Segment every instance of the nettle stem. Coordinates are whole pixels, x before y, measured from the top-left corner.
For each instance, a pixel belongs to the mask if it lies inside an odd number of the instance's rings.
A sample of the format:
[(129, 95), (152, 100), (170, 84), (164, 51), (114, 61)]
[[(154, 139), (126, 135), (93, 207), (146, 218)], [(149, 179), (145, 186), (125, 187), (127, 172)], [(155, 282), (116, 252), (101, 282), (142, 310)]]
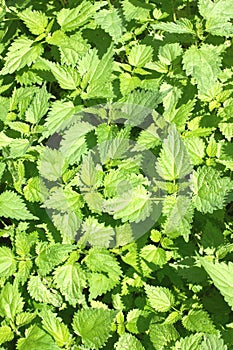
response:
[(112, 9), (113, 7), (113, 5), (112, 5), (110, 0), (107, 0), (109, 8)]

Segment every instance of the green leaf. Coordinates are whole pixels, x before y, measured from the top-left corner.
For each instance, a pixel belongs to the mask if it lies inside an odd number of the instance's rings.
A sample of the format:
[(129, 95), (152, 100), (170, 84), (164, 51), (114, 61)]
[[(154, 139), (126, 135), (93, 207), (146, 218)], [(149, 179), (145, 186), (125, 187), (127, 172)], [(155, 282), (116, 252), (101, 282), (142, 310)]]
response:
[(37, 74), (36, 72), (29, 70), (22, 70), (24, 71), (19, 71), (17, 75), (16, 73), (16, 81), (22, 85), (23, 86), (33, 86), (33, 84), (40, 84), (40, 86), (43, 82), (43, 81), (42, 77)]
[(168, 236), (172, 237), (176, 237), (180, 235), (184, 237), (185, 241), (188, 242), (191, 231), (191, 225), (193, 218), (194, 213), (194, 209), (190, 198), (185, 196), (167, 196), (164, 201), (163, 208), (163, 214), (167, 217), (165, 222), (163, 226), (164, 230)]
[(183, 317), (182, 322), (183, 326), (190, 331), (195, 332), (213, 333), (217, 332), (212, 321), (211, 320), (207, 312), (203, 310), (193, 310), (189, 311), (188, 315)]
[(220, 0), (216, 2), (214, 2), (211, 0), (199, 0), (198, 3), (198, 7), (201, 15), (206, 18), (211, 18), (218, 17), (222, 19), (223, 20), (227, 20), (233, 17), (232, 0), (227, 1), (225, 0)]
[(73, 320), (73, 328), (76, 334), (81, 337), (83, 343), (85, 347), (88, 347), (92, 349), (98, 349), (102, 347), (107, 341), (111, 334), (111, 325), (115, 317), (116, 313), (115, 311), (106, 309), (94, 309), (88, 308), (79, 311), (75, 313)]
[(162, 267), (167, 261), (166, 251), (163, 249), (154, 245), (150, 244), (143, 247), (140, 252), (140, 256), (142, 260), (141, 264), (145, 259), (145, 261), (153, 264), (158, 265)]
[(5, 97), (0, 96), (0, 120), (5, 121), (7, 117), (9, 111), (10, 105), (10, 99)]
[(106, 249), (110, 245), (114, 235), (114, 229), (110, 226), (105, 226), (104, 223), (99, 223), (98, 220), (93, 217), (89, 216), (85, 220), (82, 225), (82, 235), (79, 242), (85, 243), (88, 242), (91, 246), (106, 247)]
[(58, 350), (60, 349), (54, 342), (51, 336), (41, 329), (36, 325), (34, 325), (27, 329), (25, 333), (25, 338), (20, 338), (17, 343), (17, 350), (26, 350), (24, 349), (36, 350), (40, 347), (40, 350)]
[(220, 338), (216, 335), (212, 335), (212, 334), (210, 335), (205, 335), (204, 338), (203, 342), (201, 343), (200, 350), (227, 350), (227, 345), (224, 345), (224, 343), (222, 339), (218, 339)]
[(9, 326), (1, 326), (0, 329), (0, 345), (6, 342), (7, 342), (11, 341), (14, 337), (14, 333), (13, 332)]
[(77, 121), (81, 118), (77, 115), (75, 115), (76, 109), (72, 102), (73, 101), (70, 101), (56, 100), (52, 105), (50, 110), (47, 116), (46, 121), (44, 127), (45, 127), (45, 131), (44, 136), (46, 137), (51, 135), (56, 132), (62, 131), (64, 130), (75, 121)]
[(174, 125), (169, 130), (168, 136), (163, 142), (162, 150), (161, 150), (159, 158), (156, 164), (156, 169), (159, 175), (165, 180), (174, 181), (174, 180), (183, 178), (187, 175), (192, 172), (192, 167), (190, 163), (189, 156), (187, 151), (182, 140), (181, 139), (179, 134)]
[(7, 74), (11, 74), (20, 69), (26, 66), (31, 66), (31, 65), (43, 52), (43, 47), (39, 43), (33, 46), (34, 42), (34, 41), (30, 39), (25, 36), (17, 37), (10, 47), (7, 53), (5, 61), (5, 64), (1, 72), (1, 74), (5, 75)]
[(142, 130), (137, 140), (137, 144), (136, 148), (141, 150), (142, 149), (152, 149), (159, 145), (160, 143), (159, 136), (157, 132), (158, 131), (157, 128), (154, 124), (151, 124), (146, 130)]
[(214, 210), (223, 208), (225, 198), (227, 194), (232, 188), (231, 179), (226, 177), (221, 178), (219, 172), (210, 167), (204, 166), (198, 168), (197, 171), (194, 171), (191, 178), (191, 182), (194, 195), (193, 202), (196, 208), (200, 211), (204, 213), (213, 213)]
[(229, 22), (223, 21), (225, 22), (218, 22), (221, 21), (221, 18), (212, 18), (206, 22), (206, 30), (214, 35), (223, 36), (232, 36), (233, 32), (233, 27), (229, 20)]
[(33, 265), (31, 260), (26, 260), (24, 261), (19, 261), (18, 265), (18, 269), (17, 276), (16, 276), (19, 283), (25, 284), (28, 279), (29, 279), (31, 270)]
[(43, 202), (48, 195), (48, 190), (45, 185), (42, 179), (38, 177), (33, 177), (29, 179), (26, 186), (25, 186), (23, 190), (25, 198), (30, 202)]
[[(153, 252), (150, 244), (148, 249), (147, 248), (146, 250), (147, 246), (140, 252), (140, 267), (142, 272), (142, 276), (150, 278), (154, 272), (158, 270), (158, 266), (160, 267), (164, 266), (168, 259), (164, 250), (156, 247)], [(150, 260), (154, 259), (154, 261), (150, 261)], [(150, 247), (151, 249), (150, 251), (149, 249)]]
[(119, 166), (118, 164), (118, 169), (123, 172), (123, 170), (126, 174), (128, 173), (132, 175), (139, 175), (140, 173), (142, 162), (142, 155), (138, 154), (134, 155), (136, 156), (131, 157), (127, 157), (127, 159), (125, 159), (121, 160)]
[(88, 252), (84, 260), (87, 266), (91, 271), (96, 272), (106, 273), (113, 278), (114, 276), (117, 278), (121, 276), (122, 274), (119, 264), (114, 255), (111, 254), (107, 249), (103, 248), (92, 247)]
[(196, 101), (194, 98), (193, 100), (189, 100), (186, 104), (182, 104), (180, 107), (176, 108), (175, 109), (174, 103), (171, 109), (166, 115), (166, 119), (171, 122), (175, 124), (178, 128), (182, 130), (186, 128), (185, 127), (186, 122), (192, 114)]
[(161, 324), (154, 322), (153, 323), (153, 318), (150, 326), (149, 333), (149, 334), (151, 341), (153, 344), (155, 350), (159, 350), (172, 348), (168, 344), (177, 340), (180, 336), (176, 329), (173, 325), (167, 324)]
[(214, 263), (204, 258), (199, 257), (199, 261), (200, 260), (202, 265), (206, 271), (213, 281), (214, 285), (218, 288), (220, 292), (223, 296), (225, 300), (229, 305), (233, 310), (233, 287), (232, 289), (233, 283), (233, 265), (232, 261), (227, 264), (223, 262), (219, 263), (219, 262)]
[(20, 220), (34, 220), (38, 218), (30, 213), (21, 197), (17, 194), (11, 191), (6, 191), (0, 194), (0, 216), (13, 219)]
[(83, 207), (83, 203), (81, 195), (77, 192), (68, 187), (63, 189), (64, 188), (58, 187), (54, 187), (51, 191), (50, 195), (44, 202), (43, 207), (45, 207), (49, 209), (53, 209), (62, 212), (75, 212), (77, 216), (82, 216), (82, 215), (79, 209)]
[(58, 64), (60, 63), (55, 63), (51, 61), (41, 58), (39, 62), (43, 67), (43, 70), (49, 70), (54, 76), (61, 88), (67, 90), (76, 90), (80, 82), (80, 76), (77, 69), (74, 67), (62, 65)]
[(67, 90), (76, 90), (80, 82), (80, 76), (76, 68), (72, 67), (68, 67), (63, 65), (59, 65), (58, 63), (55, 64), (51, 62), (49, 65), (51, 71), (58, 82), (61, 88)]
[(54, 268), (55, 267), (63, 262), (68, 258), (69, 254), (73, 250), (73, 246), (72, 245), (56, 243), (56, 244), (50, 246), (45, 242), (42, 243), (44, 244), (41, 244), (36, 248), (38, 256), (35, 260), (35, 262), (39, 269), (38, 270), (41, 276), (44, 276), (51, 272)]
[(233, 170), (233, 147), (232, 143), (228, 143), (230, 142), (226, 143), (223, 143), (220, 148), (220, 152), (217, 155), (219, 159), (217, 159), (217, 163), (218, 162), (226, 166), (227, 169)]
[(46, 15), (43, 12), (39, 11), (32, 10), (28, 8), (26, 8), (26, 9), (19, 13), (18, 12), (18, 17), (23, 21), (32, 34), (37, 35), (43, 34), (48, 24), (48, 19)]
[(9, 146), (10, 153), (10, 157), (14, 158), (18, 158), (23, 156), (27, 153), (27, 149), (28, 151), (30, 145), (28, 140), (24, 139), (12, 139), (12, 141)]
[(2, 148), (10, 145), (14, 139), (9, 137), (2, 131), (0, 133), (0, 147)]
[[(101, 193), (95, 192), (84, 193), (84, 199), (86, 202), (88, 206), (91, 211), (97, 213), (101, 213), (102, 211), (102, 207), (104, 200), (104, 198)], [(105, 244), (99, 244), (102, 246), (104, 245), (105, 247)]]
[(190, 159), (193, 165), (198, 165), (202, 163), (205, 156), (205, 150), (206, 146), (204, 140), (198, 137), (193, 136), (185, 139), (184, 140), (184, 144), (187, 150), (190, 157)]
[(127, 322), (126, 327), (128, 331), (132, 333), (137, 334), (143, 333), (148, 329), (150, 321), (150, 316), (149, 316), (147, 311), (139, 310), (141, 309), (133, 309), (129, 311), (127, 315)]
[(136, 337), (128, 333), (122, 334), (118, 341), (115, 345), (114, 348), (117, 350), (132, 350), (130, 349), (139, 350), (143, 350), (145, 349), (140, 342)]
[(16, 270), (16, 262), (15, 257), (10, 248), (3, 246), (1, 247), (0, 248), (0, 275), (3, 277), (8, 277), (12, 275)]
[(88, 276), (89, 288), (90, 292), (89, 299), (94, 299), (98, 296), (105, 294), (114, 288), (119, 282), (119, 278), (116, 277), (118, 276), (106, 276), (102, 273), (98, 273), (94, 272)]
[(146, 3), (143, 3), (137, 0), (132, 1), (128, 0), (123, 0), (123, 3), (122, 1), (124, 15), (127, 21), (130, 21), (135, 19), (140, 21), (148, 19), (150, 16), (150, 12), (152, 8), (152, 6)]
[(29, 148), (30, 145), (29, 140), (25, 139), (15, 138), (11, 138), (6, 135), (2, 132), (0, 132), (0, 148), (7, 147), (8, 147), (7, 153), (9, 154), (9, 157), (16, 158), (18, 158), (24, 156)]
[(135, 45), (137, 46), (133, 46), (128, 56), (129, 63), (133, 66), (138, 67), (143, 67), (149, 62), (152, 60), (153, 50), (151, 46), (141, 45)]
[(16, 190), (17, 191), (21, 193), (22, 191), (22, 187), (25, 183), (25, 168), (24, 164), (22, 160), (15, 161), (11, 160), (11, 162), (9, 159), (8, 164), (8, 168), (11, 173), (12, 178), (14, 183), (14, 187)]
[(134, 189), (125, 192), (119, 196), (115, 197), (116, 198), (106, 200), (103, 205), (103, 211), (108, 213), (113, 216), (115, 220), (120, 219), (124, 222), (128, 221), (137, 223), (144, 220), (151, 215), (152, 208), (152, 204), (150, 200), (150, 193), (141, 184)]
[(181, 319), (181, 315), (179, 311), (172, 311), (166, 318), (164, 322), (166, 324), (174, 324)]
[(219, 123), (219, 128), (222, 133), (229, 142), (230, 142), (233, 137), (233, 123), (226, 123), (222, 122), (224, 123)]
[(62, 154), (60, 150), (53, 149), (48, 147), (45, 147), (42, 151), (38, 163), (38, 167), (40, 175), (44, 178), (50, 181), (55, 181), (61, 178), (65, 167), (66, 166), (65, 161), (64, 155)]
[(26, 121), (33, 124), (37, 124), (46, 113), (48, 111), (49, 105), (48, 101), (49, 101), (51, 95), (48, 93), (45, 85), (42, 86), (34, 96), (30, 105), (25, 114), (26, 116)]
[(217, 79), (221, 71), (220, 69), (221, 65), (221, 58), (218, 51), (218, 48), (215, 46), (207, 44), (202, 44), (200, 48), (195, 47), (197, 46), (192, 46), (184, 53), (183, 60), (183, 64), (187, 75), (189, 76), (191, 75), (195, 80), (197, 84), (198, 88), (200, 94), (205, 94), (217, 81)]
[(165, 312), (169, 311), (172, 306), (173, 306), (175, 301), (173, 295), (169, 289), (164, 287), (145, 285), (145, 291), (150, 304), (156, 311), (161, 312)]
[[(94, 153), (90, 152), (85, 156), (83, 157), (81, 170), (80, 173), (80, 186), (85, 188), (85, 191), (88, 190), (94, 190), (102, 186), (103, 171), (100, 165), (95, 164), (93, 159)], [(86, 188), (87, 186), (89, 188), (87, 189)]]
[[(145, 79), (141, 80), (140, 85), (137, 87), (140, 87), (145, 90), (154, 91), (152, 92), (156, 93), (158, 92), (162, 77), (159, 78)], [(149, 66), (154, 64), (152, 63), (148, 63), (146, 66), (146, 68), (150, 68)]]
[(86, 153), (87, 151), (86, 138), (86, 134), (87, 134), (94, 129), (94, 128), (95, 127), (87, 122), (79, 122), (72, 126), (66, 131), (62, 140), (60, 150), (64, 158), (66, 158), (67, 162), (70, 164), (78, 163), (82, 155)]
[(118, 170), (113, 170), (111, 169), (106, 175), (104, 179), (104, 195), (107, 197), (113, 197), (121, 195), (121, 194), (130, 190), (137, 189), (138, 186), (147, 186), (148, 184), (148, 179), (147, 179), (141, 174), (127, 173), (127, 171), (120, 168), (116, 169)]
[(54, 305), (56, 307), (60, 307), (62, 303), (62, 299), (60, 295), (57, 292), (55, 293), (48, 288), (45, 283), (47, 281), (43, 281), (39, 276), (31, 276), (27, 287), (29, 293), (32, 299), (34, 299), (39, 302), (41, 303), (50, 304)]
[(113, 46), (111, 45), (106, 53), (105, 53), (100, 60), (97, 53), (97, 51), (95, 48), (89, 51), (79, 62), (79, 72), (82, 77), (81, 88), (82, 86), (83, 91), (80, 96), (84, 99), (99, 98), (104, 98), (113, 97), (112, 85), (111, 83), (112, 79), (111, 77), (113, 66)]
[(76, 30), (78, 27), (82, 27), (90, 18), (92, 18), (98, 9), (105, 5), (105, 2), (101, 2), (97, 4), (93, 4), (89, 1), (84, 0), (80, 5), (76, 7), (71, 9), (66, 8), (68, 9), (63, 8), (57, 15), (57, 21), (61, 27), (63, 31), (68, 32)]
[(188, 34), (195, 35), (195, 31), (194, 31), (192, 22), (189, 19), (185, 18), (181, 18), (175, 22), (160, 22), (153, 25), (154, 30), (155, 29), (158, 29), (166, 32), (178, 34)]
[(81, 32), (77, 32), (70, 36), (66, 35), (62, 30), (58, 30), (54, 32), (53, 32), (52, 36), (46, 39), (48, 43), (54, 45), (58, 46), (60, 52), (61, 58), (61, 62), (62, 66), (64, 64), (68, 66), (76, 66), (78, 61), (81, 57), (87, 53), (88, 49), (90, 49), (90, 45), (82, 36)]
[(33, 245), (37, 242), (38, 237), (38, 233), (35, 231), (29, 234), (25, 232), (23, 227), (23, 233), (21, 230), (16, 232), (15, 239), (15, 246), (16, 254), (20, 256), (21, 257), (25, 257), (30, 255), (30, 250)]
[(133, 90), (140, 87), (142, 82), (141, 81), (138, 77), (132, 76), (128, 73), (122, 73), (119, 78), (120, 80), (120, 90), (122, 95), (126, 95), (132, 91)]
[(23, 117), (26, 110), (29, 106), (34, 95), (38, 90), (38, 88), (34, 86), (32, 87), (22, 87), (14, 90), (12, 95), (11, 102), (12, 106), (10, 107), (13, 108), (20, 111), (20, 116), (19, 114), (20, 119)]
[(135, 240), (133, 240), (129, 246), (127, 248), (127, 253), (123, 255), (122, 253), (121, 259), (127, 264), (133, 267), (137, 272), (141, 274), (141, 269), (139, 263), (139, 259), (138, 248), (135, 242)]
[(118, 13), (117, 9), (113, 8), (114, 9), (106, 10), (102, 10), (96, 13), (95, 18), (96, 23), (104, 30), (113, 38), (114, 42), (118, 43), (122, 35), (123, 31), (123, 26), (121, 18)]
[(26, 325), (30, 323), (31, 323), (32, 320), (37, 316), (36, 313), (24, 312), (20, 312), (22, 313), (17, 314), (16, 318), (16, 322), (17, 326), (21, 327)]
[(40, 316), (42, 319), (42, 323), (43, 329), (53, 337), (57, 345), (60, 347), (66, 346), (71, 340), (71, 335), (67, 326), (63, 322), (62, 324), (62, 319), (52, 312), (49, 310), (45, 309), (40, 312)]
[(206, 19), (206, 31), (214, 35), (224, 36), (233, 35), (233, 27), (230, 21), (233, 17), (233, 12), (232, 8), (233, 4), (232, 0), (221, 0), (217, 1), (205, 0), (199, 0), (198, 5), (199, 11), (202, 16)]
[(139, 126), (151, 112), (152, 110), (156, 108), (161, 101), (163, 95), (161, 93), (157, 92), (142, 90), (136, 90), (131, 93), (125, 96), (120, 100), (119, 105), (120, 106), (125, 118), (127, 119), (127, 123), (134, 126)]
[(161, 85), (160, 90), (161, 91), (167, 91), (167, 93), (163, 100), (164, 109), (165, 109), (164, 113), (166, 120), (170, 121), (169, 122), (173, 121), (174, 115), (176, 110), (175, 108), (179, 101), (182, 95), (182, 90), (176, 86), (174, 86), (165, 82)]
[(115, 245), (118, 246), (123, 246), (127, 244), (132, 242), (134, 239), (132, 229), (130, 225), (131, 224), (126, 224), (119, 226), (115, 228), (116, 234), (115, 233), (116, 241)]
[(3, 287), (1, 291), (0, 298), (0, 316), (5, 317), (13, 322), (17, 314), (21, 312), (23, 310), (24, 302), (20, 292), (19, 292), (17, 284), (15, 282), (13, 285), (9, 283), (6, 283)]
[(56, 228), (61, 232), (62, 236), (62, 240), (63, 244), (68, 244), (73, 243), (76, 238), (77, 232), (81, 224), (82, 218), (79, 212), (77, 216), (73, 211), (70, 211), (65, 213), (53, 214), (52, 219), (53, 222)]
[(202, 334), (200, 334), (196, 333), (198, 334), (191, 335), (184, 338), (181, 338), (180, 341), (176, 342), (176, 346), (175, 349), (178, 350), (199, 350), (200, 348), (200, 343), (202, 338)]
[(164, 46), (160, 46), (159, 48), (159, 52), (158, 56), (160, 61), (161, 62), (167, 65), (170, 65), (175, 59), (181, 55), (183, 51), (182, 48), (179, 43), (173, 43), (169, 44), (165, 44)]
[[(101, 163), (105, 163), (103, 162), (105, 161), (109, 161), (109, 157), (107, 157), (109, 151), (110, 153), (111, 149), (111, 145), (113, 141), (117, 136), (118, 132), (118, 129), (116, 125), (109, 125), (106, 123), (102, 123), (96, 128), (95, 132), (97, 137), (97, 141), (98, 149), (99, 150)], [(127, 134), (125, 138), (127, 139), (129, 138), (129, 134)], [(121, 153), (120, 155), (121, 155), (125, 153)]]
[(68, 264), (59, 267), (55, 269), (54, 273), (54, 281), (57, 287), (61, 292), (65, 298), (71, 305), (75, 307), (77, 303), (81, 302), (83, 300), (82, 291), (86, 286), (86, 277), (84, 272), (82, 268), (77, 264)]
[(27, 134), (27, 136), (30, 132), (30, 126), (26, 123), (22, 122), (18, 122), (16, 121), (14, 122), (10, 122), (9, 124), (10, 128), (21, 133), (22, 134)]
[[(106, 163), (110, 161), (110, 160), (114, 160), (121, 159), (125, 157), (125, 153), (129, 150), (130, 146), (130, 140), (129, 142), (131, 126), (126, 127), (118, 132), (114, 129), (108, 128), (108, 125), (102, 124), (97, 128), (96, 132), (97, 134), (98, 146), (100, 157), (102, 163)], [(105, 134), (106, 131), (106, 136)]]
[[(169, 69), (168, 65), (159, 61), (160, 62), (156, 61), (158, 62), (151, 62), (146, 65), (146, 68), (150, 69), (159, 73), (165, 74), (168, 73), (168, 69)], [(155, 89), (158, 89), (158, 85), (157, 88)]]

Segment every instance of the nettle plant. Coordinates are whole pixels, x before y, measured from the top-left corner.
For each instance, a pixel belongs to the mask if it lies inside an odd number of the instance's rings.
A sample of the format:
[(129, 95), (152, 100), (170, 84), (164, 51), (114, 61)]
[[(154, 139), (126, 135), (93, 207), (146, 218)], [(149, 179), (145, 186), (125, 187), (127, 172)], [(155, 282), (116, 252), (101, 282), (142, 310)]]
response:
[(140, 1), (136, 0), (108, 1), (53, 0), (49, 1), (21, 0), (16, 2), (1, 0), (0, 49), (1, 54), (0, 101), (0, 175), (1, 183), (0, 206), (1, 225), (0, 236), (0, 349), (41, 350), (65, 349), (70, 350), (109, 349), (124, 350), (225, 350), (233, 348), (233, 326), (231, 316), (233, 306), (232, 221), (233, 120), (232, 71), (233, 0), (165, 1)]

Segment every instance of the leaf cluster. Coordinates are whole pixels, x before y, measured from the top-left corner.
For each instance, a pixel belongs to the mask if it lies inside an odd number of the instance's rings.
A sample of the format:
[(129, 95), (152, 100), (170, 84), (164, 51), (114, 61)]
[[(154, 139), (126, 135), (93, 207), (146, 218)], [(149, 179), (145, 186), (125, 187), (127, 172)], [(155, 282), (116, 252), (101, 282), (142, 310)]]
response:
[(233, 138), (232, 39), (233, 0), (118, 1), (64, 0), (56, 1), (0, 0), (0, 189), (0, 350), (60, 350), (124, 349), (147, 350), (225, 350), (233, 348), (232, 314), (233, 302), (233, 249), (232, 202)]

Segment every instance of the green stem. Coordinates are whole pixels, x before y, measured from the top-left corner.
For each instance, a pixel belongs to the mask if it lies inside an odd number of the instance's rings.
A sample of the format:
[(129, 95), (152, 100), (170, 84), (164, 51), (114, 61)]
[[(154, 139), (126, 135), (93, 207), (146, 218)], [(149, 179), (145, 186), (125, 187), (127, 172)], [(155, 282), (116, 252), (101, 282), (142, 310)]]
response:
[(112, 9), (113, 7), (110, 0), (107, 0), (109, 8)]
[(182, 312), (173, 306), (171, 308), (175, 311), (179, 313), (181, 316), (182, 314)]

